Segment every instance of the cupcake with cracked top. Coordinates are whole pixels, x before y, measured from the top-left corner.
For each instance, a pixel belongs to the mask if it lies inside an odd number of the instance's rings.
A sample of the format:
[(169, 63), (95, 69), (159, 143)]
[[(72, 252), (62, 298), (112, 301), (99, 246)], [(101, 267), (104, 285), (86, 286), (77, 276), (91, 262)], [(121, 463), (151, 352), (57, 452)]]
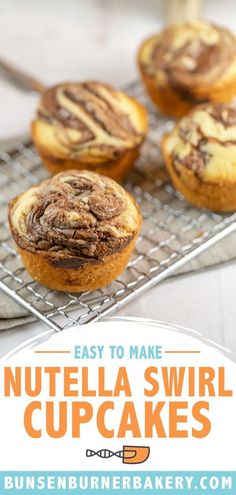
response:
[(66, 82), (45, 90), (40, 99), (36, 118), (32, 124), (32, 137), (43, 162), (50, 172), (54, 174), (69, 169), (85, 169), (103, 174), (119, 181), (123, 179), (130, 169), (139, 154), (139, 150), (147, 132), (147, 113), (144, 107), (137, 101), (123, 92), (115, 89), (110, 85), (94, 81), (80, 83)]
[(9, 222), (11, 231), (24, 265), (32, 278), (50, 288), (63, 291), (78, 292), (104, 287), (117, 277), (124, 269), (134, 248), (135, 242), (141, 226), (141, 215), (133, 198), (119, 185), (111, 179), (92, 172), (71, 170), (67, 172), (62, 172), (21, 194), (12, 200), (9, 205)]
[(229, 30), (205, 21), (194, 21), (170, 26), (160, 33), (150, 38), (143, 43), (139, 51), (138, 60), (141, 75), (151, 98), (158, 108), (165, 113), (177, 117), (184, 116), (194, 105), (206, 102), (230, 102), (236, 93), (236, 37)]
[(211, 209), (220, 212), (232, 211), (236, 210), (236, 107), (234, 103), (228, 104), (211, 104), (199, 105), (179, 121), (171, 132), (163, 136), (161, 145), (167, 168), (174, 184), (187, 200), (194, 205)]

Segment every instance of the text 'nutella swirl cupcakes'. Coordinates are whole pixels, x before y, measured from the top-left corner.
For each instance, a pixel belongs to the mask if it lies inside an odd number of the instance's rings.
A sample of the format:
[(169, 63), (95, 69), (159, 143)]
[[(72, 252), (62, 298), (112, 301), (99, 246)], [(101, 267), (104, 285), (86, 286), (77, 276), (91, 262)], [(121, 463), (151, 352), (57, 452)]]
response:
[(195, 105), (204, 102), (230, 102), (236, 93), (236, 37), (228, 30), (204, 21), (196, 21), (168, 27), (162, 32), (144, 42), (139, 50), (138, 61), (142, 77), (152, 100), (163, 112), (177, 117), (182, 116)]
[(207, 104), (197, 106), (186, 116), (181, 119), (171, 132), (165, 135), (162, 140), (162, 149), (168, 170), (175, 186), (185, 197), (189, 202), (197, 206), (209, 208), (215, 211), (231, 211), (236, 210), (236, 106), (232, 103), (224, 104)]
[(124, 270), (135, 244), (141, 225), (141, 216), (138, 208), (133, 198), (119, 185), (111, 179), (92, 172), (71, 170), (73, 171), (63, 172), (45, 181), (13, 199), (9, 205), (9, 220), (11, 231), (24, 265), (33, 278), (49, 288), (65, 291), (77, 292), (99, 288), (108, 284), (113, 280)]
[(145, 109), (140, 103), (123, 92), (117, 90), (108, 84), (92, 81), (81, 83), (66, 82), (45, 90), (41, 97), (36, 118), (32, 124), (32, 135), (37, 149), (44, 163), (52, 174), (72, 168), (95, 171), (108, 176), (116, 180), (122, 180), (129, 170), (139, 153), (139, 149), (147, 132), (147, 113)]

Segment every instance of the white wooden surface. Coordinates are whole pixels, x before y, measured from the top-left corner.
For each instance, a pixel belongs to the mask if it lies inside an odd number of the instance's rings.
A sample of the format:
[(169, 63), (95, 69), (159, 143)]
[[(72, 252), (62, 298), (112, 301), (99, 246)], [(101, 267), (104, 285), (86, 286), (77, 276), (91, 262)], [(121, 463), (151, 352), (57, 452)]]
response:
[[(135, 57), (137, 47), (142, 39), (161, 27), (163, 23), (163, 0), (78, 0), (42, 0), (38, 2), (30, 0), (12, 0), (8, 2), (0, 0), (0, 56), (5, 57), (49, 84), (62, 80), (95, 78), (110, 82), (119, 86), (137, 77)], [(236, 360), (236, 293), (235, 289), (236, 271), (236, 263), (230, 264), (202, 272), (172, 279), (153, 289), (134, 302), (119, 311), (119, 315), (151, 318), (168, 321), (190, 327), (201, 332), (207, 337), (230, 349)], [(0, 106), (1, 110), (0, 129), (0, 140), (26, 131), (35, 107), (35, 98), (18, 91), (0, 79)], [(236, 5), (234, 0), (204, 0), (204, 16), (234, 29)], [(39, 324), (31, 324), (23, 328), (2, 332), (0, 336), (0, 355), (23, 340), (43, 330), (43, 326)]]

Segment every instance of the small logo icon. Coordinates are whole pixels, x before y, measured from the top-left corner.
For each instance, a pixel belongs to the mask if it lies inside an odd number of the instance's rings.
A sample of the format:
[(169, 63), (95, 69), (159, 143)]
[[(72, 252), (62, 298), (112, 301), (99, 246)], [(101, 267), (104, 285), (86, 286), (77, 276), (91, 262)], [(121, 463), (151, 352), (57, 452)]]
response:
[(89, 449), (86, 450), (86, 457), (92, 457), (97, 456), (104, 459), (108, 459), (114, 456), (122, 459), (123, 464), (137, 464), (144, 463), (149, 458), (150, 452), (150, 447), (144, 446), (123, 446), (122, 450), (114, 452), (108, 449), (103, 449), (96, 451)]

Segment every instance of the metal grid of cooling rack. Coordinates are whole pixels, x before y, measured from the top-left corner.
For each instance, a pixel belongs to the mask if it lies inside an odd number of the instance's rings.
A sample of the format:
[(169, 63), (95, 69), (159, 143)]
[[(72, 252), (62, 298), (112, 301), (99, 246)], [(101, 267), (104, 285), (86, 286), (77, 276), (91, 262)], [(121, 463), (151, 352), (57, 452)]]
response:
[(47, 172), (42, 165), (31, 143), (17, 143), (12, 151), (0, 153), (0, 288), (26, 309), (55, 330), (61, 330), (73, 325), (87, 323), (108, 315), (165, 278), (181, 266), (236, 229), (236, 215), (221, 215), (190, 207), (171, 186), (160, 154), (159, 143), (161, 135), (173, 125), (172, 121), (157, 113), (148, 100), (139, 83), (135, 83), (126, 88), (129, 93), (144, 103), (149, 112), (150, 133), (143, 147), (141, 156), (124, 186), (134, 195), (144, 217), (143, 228), (132, 257), (124, 273), (108, 287), (96, 291), (79, 294), (61, 293), (47, 289), (31, 279), (23, 267), (12, 240), (7, 224), (7, 204), (10, 199), (47, 176)]

